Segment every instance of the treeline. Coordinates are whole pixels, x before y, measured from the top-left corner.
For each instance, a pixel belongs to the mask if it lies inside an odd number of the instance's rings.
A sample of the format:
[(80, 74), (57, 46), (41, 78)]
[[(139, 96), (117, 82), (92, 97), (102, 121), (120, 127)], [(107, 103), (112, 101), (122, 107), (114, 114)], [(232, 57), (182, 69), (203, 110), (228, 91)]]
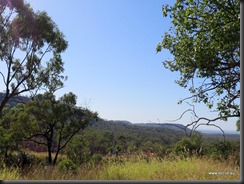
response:
[(92, 156), (97, 154), (103, 156), (110, 155), (114, 156), (144, 154), (148, 156), (153, 156), (162, 158), (167, 157), (170, 155), (185, 157), (194, 155), (201, 156), (208, 156), (215, 159), (226, 160), (232, 155), (238, 165), (239, 159), (240, 144), (239, 140), (226, 140), (210, 139), (197, 132), (190, 137), (185, 135), (184, 131), (178, 131), (164, 128), (148, 127), (138, 126), (134, 124), (130, 124), (110, 121), (100, 120), (99, 122), (95, 122), (93, 125), (88, 127), (84, 133), (76, 136), (67, 147), (65, 150), (65, 154), (76, 163), (80, 163), (88, 161)]
[[(222, 161), (230, 159), (238, 166), (240, 163), (240, 140), (224, 140), (217, 136), (209, 138), (196, 131), (191, 137), (187, 136), (184, 131), (165, 128), (164, 127), (144, 126), (140, 126), (133, 124), (120, 121), (110, 121), (99, 118), (97, 121), (90, 121), (89, 125), (84, 129), (81, 129), (77, 134), (73, 136), (64, 149), (60, 150), (60, 155), (65, 155), (65, 160), (62, 159), (57, 163), (62, 165), (68, 163), (74, 166), (74, 167), (92, 162), (96, 164), (101, 163), (104, 158), (108, 157), (112, 157), (116, 158), (122, 156), (130, 157), (131, 156), (141, 155), (144, 159), (157, 158), (163, 159), (166, 158), (180, 158), (182, 159), (193, 156), (202, 157), (209, 157), (213, 159), (217, 159)], [(37, 164), (48, 164), (48, 147), (46, 146), (30, 140), (21, 141), (19, 152), (14, 153), (12, 151), (7, 157), (11, 166), (16, 165), (18, 159), (19, 160), (18, 167), (28, 166), (32, 163)], [(34, 156), (30, 156), (29, 151), (39, 152), (47, 154), (46, 160), (41, 159)], [(57, 139), (54, 138), (51, 153), (52, 154), (56, 152), (58, 144)], [(1, 158), (5, 158), (4, 152), (1, 152)], [(54, 132), (58, 132), (59, 130), (55, 128)]]

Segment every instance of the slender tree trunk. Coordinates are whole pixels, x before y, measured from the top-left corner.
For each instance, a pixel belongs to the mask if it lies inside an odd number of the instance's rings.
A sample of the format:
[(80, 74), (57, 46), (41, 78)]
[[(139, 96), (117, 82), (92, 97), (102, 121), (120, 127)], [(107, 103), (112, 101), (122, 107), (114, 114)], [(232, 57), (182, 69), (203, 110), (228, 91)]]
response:
[(48, 143), (48, 162), (50, 166), (52, 163), (52, 152), (51, 147), (52, 149), (52, 144), (49, 140)]
[(8, 166), (9, 165), (8, 152), (8, 148), (6, 148), (4, 154), (4, 163)]
[(48, 139), (48, 144), (47, 142), (48, 148), (48, 161), (50, 165), (53, 163), (52, 157), (52, 153), (53, 141), (54, 130), (54, 126), (52, 125), (51, 124), (50, 131), (50, 137)]
[(58, 147), (53, 161), (53, 167), (55, 165), (58, 157), (58, 155), (60, 151), (60, 147)]

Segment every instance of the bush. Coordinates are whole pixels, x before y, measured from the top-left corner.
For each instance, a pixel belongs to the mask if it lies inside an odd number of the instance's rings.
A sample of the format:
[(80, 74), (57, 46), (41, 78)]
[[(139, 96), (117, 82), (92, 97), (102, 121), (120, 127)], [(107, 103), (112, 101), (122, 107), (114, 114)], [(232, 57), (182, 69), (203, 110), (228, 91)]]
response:
[(89, 161), (91, 157), (91, 154), (85, 142), (81, 136), (75, 136), (67, 146), (65, 150), (65, 152), (68, 158), (78, 165), (85, 163)]
[(92, 164), (96, 165), (101, 163), (102, 159), (102, 156), (99, 154), (94, 154), (93, 156), (92, 154), (91, 160), (90, 160)]
[(62, 160), (62, 161), (58, 163), (58, 166), (59, 170), (64, 171), (76, 171), (78, 167), (77, 166), (72, 160), (68, 159), (66, 159)]
[(219, 141), (215, 143), (212, 146), (211, 151), (210, 149), (211, 155), (211, 157), (215, 159), (222, 160), (227, 160), (232, 151), (232, 146), (230, 142), (228, 141)]
[(195, 155), (200, 156), (203, 154), (202, 151), (202, 136), (198, 134), (193, 134), (192, 137), (188, 138), (182, 138), (182, 140), (178, 141), (174, 146), (174, 150), (175, 154), (184, 158), (186, 157)]

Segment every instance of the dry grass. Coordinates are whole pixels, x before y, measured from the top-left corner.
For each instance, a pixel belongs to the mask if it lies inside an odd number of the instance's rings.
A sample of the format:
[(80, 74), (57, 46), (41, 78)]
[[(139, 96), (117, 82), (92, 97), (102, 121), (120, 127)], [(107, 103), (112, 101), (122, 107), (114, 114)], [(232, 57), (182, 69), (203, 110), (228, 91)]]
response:
[(18, 170), (13, 168), (8, 168), (4, 166), (0, 169), (0, 180), (16, 180), (20, 179), (20, 174)]
[[(25, 149), (24, 151), (28, 154), (35, 156), (36, 158), (45, 159), (47, 156), (47, 152), (37, 152)], [(62, 154), (59, 154), (59, 159), (66, 158), (66, 155)], [(52, 157), (54, 158), (55, 157), (55, 153), (52, 153)]]
[[(215, 161), (204, 158), (192, 158), (185, 160), (179, 160), (179, 159), (172, 161), (164, 160), (160, 162), (156, 159), (154, 159), (148, 162), (146, 161), (137, 161), (139, 162), (128, 161), (122, 164), (114, 164), (108, 165), (108, 167), (104, 170), (102, 178), (106, 180), (114, 180), (118, 179), (125, 180), (240, 180), (240, 172), (239, 168), (235, 168), (234, 166), (228, 165), (226, 163), (220, 162)], [(213, 172), (218, 174), (209, 174)], [(235, 174), (230, 174), (231, 171)]]
[(140, 157), (132, 158), (125, 158), (121, 157), (113, 160), (108, 158), (106, 163), (97, 166), (91, 165), (85, 165), (80, 167), (74, 172), (62, 172), (56, 167), (39, 166), (31, 169), (27, 172), (21, 175), (16, 169), (8, 169), (6, 168), (0, 169), (0, 178), (3, 180), (240, 180), (240, 169), (234, 165), (227, 162), (216, 161), (206, 158), (199, 158), (195, 157), (187, 159), (176, 159), (172, 161), (167, 159), (161, 160), (154, 158), (150, 160), (141, 159)]

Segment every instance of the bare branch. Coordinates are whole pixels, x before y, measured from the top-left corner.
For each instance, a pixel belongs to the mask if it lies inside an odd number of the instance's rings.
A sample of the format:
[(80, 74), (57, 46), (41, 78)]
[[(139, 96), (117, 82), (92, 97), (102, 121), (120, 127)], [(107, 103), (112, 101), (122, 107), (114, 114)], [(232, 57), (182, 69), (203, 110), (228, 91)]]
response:
[[(204, 125), (217, 127), (219, 129), (222, 131), (224, 139), (225, 141), (225, 133), (221, 127), (214, 124), (206, 123), (200, 123), (202, 124), (198, 124), (195, 128), (196, 129), (200, 126)], [(193, 130), (193, 129), (192, 128), (192, 130)]]
[(184, 111), (178, 119), (172, 120), (167, 120), (170, 122), (175, 122), (181, 119), (184, 115), (186, 113), (190, 111), (190, 112), (194, 111), (192, 109), (188, 109)]
[[(239, 114), (235, 114), (231, 115), (221, 116), (211, 119), (204, 117), (198, 117), (198, 116), (195, 111), (195, 106), (187, 102), (188, 105), (192, 106), (192, 109), (188, 109), (182, 113), (180, 117), (177, 119), (170, 122), (174, 122), (178, 120), (182, 119), (182, 118), (187, 112), (191, 112), (193, 116), (192, 117), (191, 123), (188, 123), (186, 126), (182, 125), (186, 128), (182, 128), (182, 126), (180, 126), (173, 124), (158, 124), (162, 126), (169, 125), (178, 127), (180, 129), (185, 130), (186, 135), (188, 135), (187, 128), (191, 127), (192, 125), (191, 131), (189, 135), (191, 137), (193, 133), (194, 132), (195, 132), (198, 127), (203, 125), (208, 126), (212, 126), (216, 127), (222, 131), (224, 139), (225, 141), (225, 134), (222, 128), (221, 127), (214, 124), (211, 122), (216, 122), (218, 120), (222, 120), (227, 118), (236, 117), (240, 117), (240, 115)], [(207, 122), (205, 123), (200, 123), (202, 120)], [(194, 120), (192, 120), (196, 118), (198, 119)]]

